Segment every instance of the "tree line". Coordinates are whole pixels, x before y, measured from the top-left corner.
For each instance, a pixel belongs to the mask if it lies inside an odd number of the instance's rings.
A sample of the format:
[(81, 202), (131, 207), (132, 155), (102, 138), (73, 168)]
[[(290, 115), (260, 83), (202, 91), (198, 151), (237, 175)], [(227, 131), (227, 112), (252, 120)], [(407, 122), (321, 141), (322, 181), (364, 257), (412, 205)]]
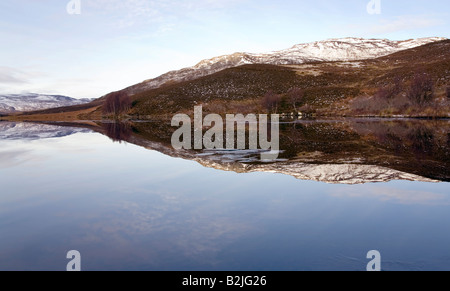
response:
[[(292, 87), (286, 94), (286, 101), (291, 105), (294, 112), (297, 113), (300, 106), (304, 103), (305, 99), (305, 93), (303, 89), (296, 87)], [(277, 113), (280, 104), (282, 100), (282, 95), (277, 94), (270, 90), (263, 96), (262, 103), (263, 107), (270, 113)]]
[(117, 118), (120, 115), (125, 113), (131, 109), (131, 104), (132, 106), (131, 100), (127, 93), (126, 93), (122, 91), (117, 91), (119, 92), (114, 92), (107, 95), (102, 109), (103, 109), (103, 113), (107, 115), (112, 115)]

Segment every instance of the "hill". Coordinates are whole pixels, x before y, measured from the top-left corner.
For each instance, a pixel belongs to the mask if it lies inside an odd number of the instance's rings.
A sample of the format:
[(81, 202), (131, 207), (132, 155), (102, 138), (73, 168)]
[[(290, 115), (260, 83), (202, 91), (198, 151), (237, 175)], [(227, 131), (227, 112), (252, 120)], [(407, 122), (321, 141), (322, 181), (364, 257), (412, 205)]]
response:
[[(445, 92), (450, 84), (450, 40), (445, 40), (374, 59), (356, 61), (334, 62), (319, 62), (296, 65), (245, 65), (228, 69), (194, 80), (164, 86), (133, 95), (133, 107), (129, 114), (137, 118), (146, 118), (152, 116), (192, 111), (193, 106), (203, 104), (205, 112), (228, 113), (267, 112), (262, 101), (266, 93), (270, 91), (279, 96), (278, 113), (287, 113), (295, 111), (287, 95), (290, 89), (296, 87), (301, 89), (303, 93), (299, 106), (302, 111), (311, 111), (319, 115), (355, 115), (368, 114), (379, 115), (402, 114), (417, 115), (424, 114), (445, 116), (450, 112)], [(417, 74), (427, 75), (433, 84), (433, 98), (429, 103), (419, 106), (407, 98), (408, 91)], [(378, 96), (381, 90), (395, 89), (391, 96)], [(429, 112), (436, 108), (437, 112)], [(363, 103), (363, 108), (357, 107)]]
[(332, 39), (303, 44), (298, 44), (288, 49), (266, 53), (236, 53), (229, 55), (225, 55), (204, 60), (192, 67), (166, 73), (156, 78), (148, 80), (125, 89), (129, 95), (133, 95), (145, 91), (158, 88), (164, 85), (193, 80), (205, 76), (230, 68), (251, 64), (282, 65), (295, 65), (314, 62), (349, 61), (368, 59), (372, 59), (408, 49), (439, 41), (445, 40), (445, 38), (435, 37), (405, 40), (406, 41), (393, 41), (385, 39), (368, 39), (347, 37), (347, 38)]
[[(116, 94), (132, 99), (125, 112), (120, 112), (121, 118), (144, 119), (170, 119), (175, 113), (191, 113), (195, 105), (203, 105), (204, 111), (222, 114), (229, 113), (291, 113), (299, 111), (305, 114), (321, 116), (398, 116), (421, 117), (449, 117), (450, 67), (450, 40), (436, 40), (417, 47), (418, 41), (403, 41), (403, 49), (396, 47), (397, 52), (386, 55), (387, 50), (369, 50), (373, 55), (376, 51), (382, 57), (354, 60), (358, 55), (349, 55), (354, 49), (349, 49), (346, 55), (341, 52), (340, 61), (323, 61), (298, 58), (298, 63), (292, 62), (288, 64), (246, 64), (234, 67), (235, 62), (230, 62), (229, 67), (213, 73), (209, 70), (203, 71), (204, 76), (180, 74), (188, 79), (169, 80), (153, 87), (149, 85), (154, 79), (107, 95), (88, 104), (29, 113), (13, 118), (31, 120), (88, 119), (111, 118), (111, 114), (103, 110), (105, 100)], [(350, 45), (361, 49), (361, 43), (352, 38), (326, 43), (339, 52), (344, 47)], [(277, 60), (274, 55), (298, 55), (297, 48), (269, 55), (265, 60)], [(268, 94), (275, 97), (275, 106), (267, 106), (265, 100)], [(299, 88), (297, 99), (294, 104), (290, 92), (291, 88)], [(384, 42), (377, 42), (372, 40), (369, 45), (385, 47)], [(210, 67), (222, 63), (210, 61)], [(320, 47), (323, 43), (318, 42), (312, 47)], [(287, 62), (285, 57), (277, 62)], [(329, 47), (323, 50), (329, 52)], [(349, 45), (351, 39), (354, 43)], [(364, 48), (368, 45), (365, 41)]]

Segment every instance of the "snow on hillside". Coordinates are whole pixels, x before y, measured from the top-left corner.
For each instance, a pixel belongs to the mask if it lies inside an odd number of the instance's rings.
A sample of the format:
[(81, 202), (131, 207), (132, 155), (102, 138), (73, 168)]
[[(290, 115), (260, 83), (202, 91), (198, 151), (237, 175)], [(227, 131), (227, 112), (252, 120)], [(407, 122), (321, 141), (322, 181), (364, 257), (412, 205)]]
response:
[(87, 103), (92, 101), (92, 99), (77, 99), (64, 96), (56, 95), (50, 95), (36, 94), (31, 93), (27, 94), (8, 94), (0, 95), (0, 113), (5, 113), (20, 112), (38, 110), (45, 109), (68, 106), (77, 105)]

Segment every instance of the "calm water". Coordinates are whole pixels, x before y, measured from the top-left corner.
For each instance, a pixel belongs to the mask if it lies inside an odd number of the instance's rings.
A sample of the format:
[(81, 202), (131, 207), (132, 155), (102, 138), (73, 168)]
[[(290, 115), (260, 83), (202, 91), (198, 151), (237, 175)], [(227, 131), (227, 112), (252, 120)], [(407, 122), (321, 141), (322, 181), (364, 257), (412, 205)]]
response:
[[(368, 262), (366, 255), (369, 250), (380, 250), (383, 270), (450, 270), (450, 187), (446, 181), (448, 165), (430, 161), (430, 175), (423, 175), (430, 179), (440, 175), (436, 169), (444, 168), (440, 182), (394, 180), (389, 182), (348, 185), (297, 179), (288, 174), (268, 172), (239, 173), (202, 165), (197, 161), (173, 156), (128, 142), (119, 143), (91, 129), (42, 125), (0, 123), (0, 270), (66, 270), (66, 252), (76, 249), (82, 254), (82, 270), (355, 270), (365, 270)], [(135, 128), (125, 139), (130, 141), (144, 131)], [(447, 141), (442, 141), (443, 149), (448, 152)]]

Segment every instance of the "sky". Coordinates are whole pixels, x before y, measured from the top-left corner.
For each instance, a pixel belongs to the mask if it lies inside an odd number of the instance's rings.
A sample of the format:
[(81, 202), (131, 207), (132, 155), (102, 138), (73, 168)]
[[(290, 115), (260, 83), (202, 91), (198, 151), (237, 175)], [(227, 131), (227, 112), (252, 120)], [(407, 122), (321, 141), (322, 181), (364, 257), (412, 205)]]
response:
[(236, 52), (247, 52), (260, 53), (289, 48), (296, 44), (343, 37), (386, 38), (393, 40), (438, 36), (450, 38), (450, 0), (317, 0), (313, 1), (222, 0), (14, 0), (0, 0), (0, 93), (18, 94), (23, 93), (59, 94), (77, 98), (96, 98), (168, 72), (197, 64), (200, 60)]

